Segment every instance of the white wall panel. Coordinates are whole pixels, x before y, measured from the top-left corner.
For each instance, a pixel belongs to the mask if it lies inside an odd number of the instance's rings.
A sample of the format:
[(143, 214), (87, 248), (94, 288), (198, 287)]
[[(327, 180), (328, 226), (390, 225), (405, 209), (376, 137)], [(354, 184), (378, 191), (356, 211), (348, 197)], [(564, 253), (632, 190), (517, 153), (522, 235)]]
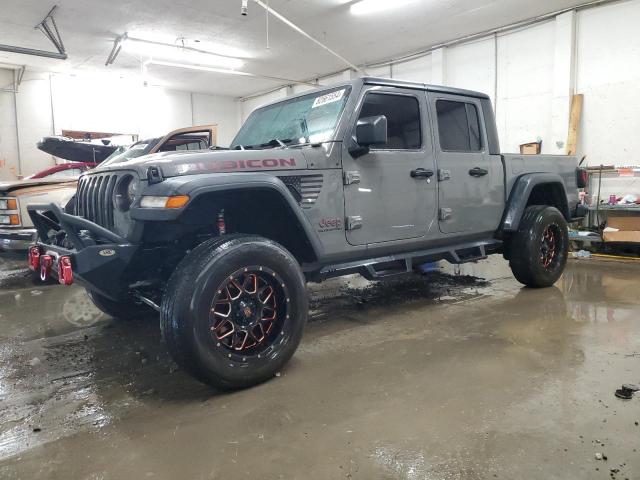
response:
[(587, 155), (588, 165), (610, 164), (623, 165), (640, 165), (640, 37), (638, 25), (640, 19), (640, 1), (630, 1), (582, 11), (578, 15), (577, 62), (577, 92), (585, 94), (582, 128), (580, 134), (579, 153)]
[[(140, 95), (139, 127), (138, 132), (142, 138), (160, 136), (165, 134), (172, 130), (192, 125), (191, 97), (189, 93), (164, 89), (155, 87), (142, 87)], [(121, 133), (130, 133), (128, 132), (118, 132)]]
[(351, 73), (348, 69), (344, 71), (337, 74), (322, 78), (319, 79), (318, 83), (322, 86), (329, 86), (338, 83), (347, 82), (351, 80)]
[(23, 175), (27, 176), (42, 170), (47, 167), (55, 164), (55, 158), (37, 149), (36, 144), (45, 136), (52, 135), (53, 131), (51, 109), (50, 83), (48, 74), (33, 74), (27, 71), (22, 80), (17, 97), (18, 122), (20, 127), (20, 146)]
[[(55, 164), (54, 158), (36, 149), (36, 143), (44, 136), (54, 134), (59, 135), (64, 130), (81, 130), (136, 134), (143, 138), (161, 136), (174, 129), (190, 126), (194, 124), (213, 123), (218, 124), (218, 140), (221, 145), (229, 144), (240, 126), (240, 105), (233, 97), (193, 94), (193, 109), (191, 93), (152, 87), (145, 87), (137, 80), (127, 80), (116, 77), (53, 74), (35, 74), (27, 71), (19, 88), (17, 105), (22, 171), (24, 177)], [(17, 178), (17, 145), (15, 137), (13, 93), (0, 93), (0, 179), (8, 180)], [(0, 71), (0, 84), (11, 83), (10, 71)]]
[[(141, 102), (142, 86), (139, 81), (121, 79), (117, 77), (94, 75), (89, 76), (61, 75), (52, 75), (52, 101), (56, 134), (60, 134), (63, 129), (126, 133), (137, 133), (141, 127), (140, 123), (143, 113), (141, 109), (145, 102)], [(140, 132), (143, 136), (148, 132)]]
[(492, 37), (483, 40), (451, 47), (446, 50), (445, 77), (446, 85), (454, 87), (478, 91), (488, 94), (494, 101), (495, 95), (495, 41)]
[(240, 126), (240, 115), (239, 104), (231, 97), (226, 97), (198, 94), (193, 94), (193, 116), (195, 125), (214, 124), (218, 124), (218, 144), (221, 146), (228, 146), (235, 136)]
[(315, 87), (313, 87), (309, 85), (305, 85), (297, 84), (299, 85), (294, 85), (292, 88), (292, 94), (295, 95), (304, 93), (312, 91), (318, 89)]
[(391, 68), (392, 72), (392, 78), (394, 79), (421, 83), (430, 84), (431, 82), (431, 55), (427, 55), (413, 60), (393, 64)]
[(543, 153), (549, 151), (552, 144), (551, 111), (553, 92), (553, 83), (555, 23), (552, 21), (499, 37), (498, 42), (498, 67), (497, 124), (502, 150), (506, 152), (518, 152), (520, 144), (535, 141), (540, 138), (543, 143)]
[(367, 67), (366, 72), (367, 76), (383, 78), (392, 78), (391, 71), (391, 66), (383, 66), (381, 67)]
[[(0, 91), (0, 180), (10, 180), (15, 179), (18, 174), (18, 152), (16, 134), (14, 99), (13, 93)], [(0, 89), (13, 89), (13, 71), (6, 69), (0, 69)]]

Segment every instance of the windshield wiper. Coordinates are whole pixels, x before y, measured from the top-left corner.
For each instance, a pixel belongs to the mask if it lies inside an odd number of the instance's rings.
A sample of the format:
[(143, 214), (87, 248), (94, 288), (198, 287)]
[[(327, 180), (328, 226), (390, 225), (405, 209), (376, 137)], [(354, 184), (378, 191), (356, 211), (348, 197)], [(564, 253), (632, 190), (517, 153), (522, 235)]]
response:
[(266, 146), (270, 146), (275, 147), (279, 145), (280, 147), (285, 149), (288, 148), (287, 143), (290, 143), (294, 140), (290, 139), (286, 139), (282, 140), (275, 138), (264, 144), (262, 145)]
[(257, 145), (243, 145), (243, 149), (247, 150), (252, 149), (263, 149), (269, 147), (276, 148), (274, 147), (289, 148), (287, 144), (294, 141), (291, 139), (284, 139), (282, 140), (275, 138), (267, 142)]

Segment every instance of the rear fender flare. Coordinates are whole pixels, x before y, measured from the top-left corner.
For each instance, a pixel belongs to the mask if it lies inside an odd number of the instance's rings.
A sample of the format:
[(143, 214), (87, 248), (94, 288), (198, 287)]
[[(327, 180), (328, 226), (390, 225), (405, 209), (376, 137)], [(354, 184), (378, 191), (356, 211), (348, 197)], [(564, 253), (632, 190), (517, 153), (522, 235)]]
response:
[(563, 179), (559, 175), (551, 173), (529, 173), (521, 176), (517, 179), (512, 188), (509, 197), (501, 223), (500, 230), (507, 232), (513, 232), (518, 230), (520, 221), (528, 204), (529, 199), (534, 188), (543, 185), (552, 185), (556, 188), (561, 189), (562, 194), (560, 200), (561, 204), (558, 208), (567, 221), (571, 221), (566, 192)]

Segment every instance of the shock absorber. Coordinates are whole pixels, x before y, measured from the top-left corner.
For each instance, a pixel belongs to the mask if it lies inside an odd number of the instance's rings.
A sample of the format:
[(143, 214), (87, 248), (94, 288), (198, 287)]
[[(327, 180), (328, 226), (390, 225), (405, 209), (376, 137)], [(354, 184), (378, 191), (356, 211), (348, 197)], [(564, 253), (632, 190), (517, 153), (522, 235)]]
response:
[(224, 214), (224, 210), (221, 210), (218, 214), (217, 222), (218, 234), (221, 236), (226, 234), (226, 224)]

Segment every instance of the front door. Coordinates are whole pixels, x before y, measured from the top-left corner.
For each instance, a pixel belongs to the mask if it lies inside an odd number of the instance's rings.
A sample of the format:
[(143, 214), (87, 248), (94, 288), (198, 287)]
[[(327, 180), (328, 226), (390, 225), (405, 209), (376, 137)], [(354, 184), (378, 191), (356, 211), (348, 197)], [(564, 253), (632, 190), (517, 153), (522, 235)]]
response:
[(478, 99), (444, 94), (428, 93), (429, 105), (435, 120), (434, 137), (437, 158), (439, 189), (439, 223), (441, 232), (446, 234), (457, 233), (483, 233), (492, 232), (497, 229), (503, 212), (504, 202), (503, 168), (500, 156), (489, 154), (482, 110), (482, 102)]
[[(351, 121), (354, 135), (357, 119), (381, 115), (386, 116), (388, 124), (388, 139), (385, 145), (373, 147), (368, 154), (354, 158), (345, 149), (343, 157), (345, 204), (347, 229), (346, 233), (347, 241), (353, 245), (360, 245), (423, 237), (433, 225), (437, 206), (435, 166), (430, 134), (425, 91), (407, 89), (402, 91), (373, 87), (366, 91)], [(433, 172), (434, 176), (428, 177), (429, 172)]]

